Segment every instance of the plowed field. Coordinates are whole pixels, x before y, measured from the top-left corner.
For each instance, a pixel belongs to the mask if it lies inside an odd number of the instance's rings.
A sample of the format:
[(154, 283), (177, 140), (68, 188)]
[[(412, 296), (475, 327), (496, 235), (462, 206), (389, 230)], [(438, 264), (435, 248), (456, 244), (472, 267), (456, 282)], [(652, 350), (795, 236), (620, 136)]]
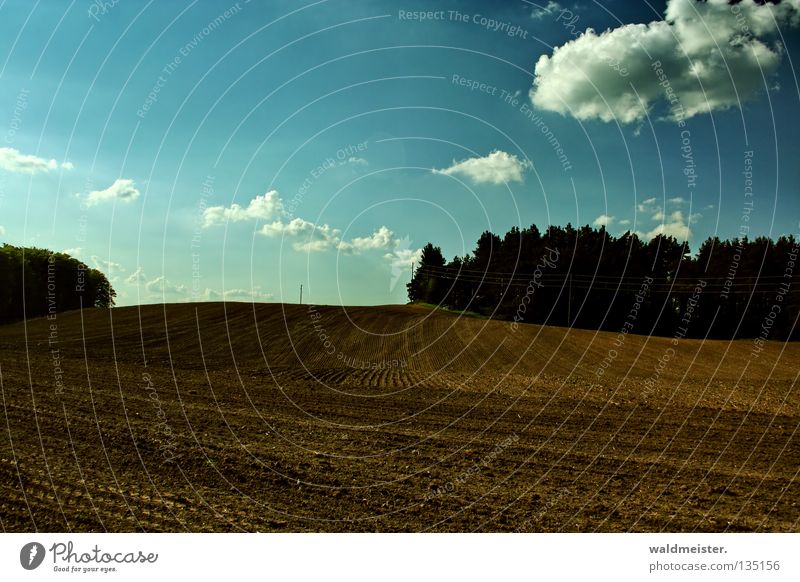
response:
[(769, 342), (760, 353), (749, 340), (731, 342), (683, 340), (523, 325), (463, 317), (413, 306), (339, 308), (272, 304), (212, 303), (87, 310), (0, 327), (0, 525), (11, 531), (800, 531), (800, 345)]

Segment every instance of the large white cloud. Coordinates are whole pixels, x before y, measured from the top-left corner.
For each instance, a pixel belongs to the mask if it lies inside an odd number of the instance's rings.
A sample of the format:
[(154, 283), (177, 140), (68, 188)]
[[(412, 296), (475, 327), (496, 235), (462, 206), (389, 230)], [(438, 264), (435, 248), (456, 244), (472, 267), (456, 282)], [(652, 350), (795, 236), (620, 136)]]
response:
[[(0, 149), (0, 169), (10, 172), (28, 174), (45, 173), (58, 168), (59, 164), (55, 159), (47, 159), (32, 155), (24, 154), (13, 148), (4, 147)], [(60, 165), (63, 169), (70, 170), (74, 168), (73, 164), (69, 162), (65, 162)]]
[(238, 204), (234, 203), (229, 207), (217, 206), (206, 208), (203, 213), (204, 227), (207, 227), (228, 222), (237, 222), (249, 220), (271, 220), (284, 214), (283, 204), (277, 191), (271, 190), (262, 195), (256, 197), (250, 201), (247, 207), (243, 207)]
[(500, 150), (496, 150), (483, 157), (475, 157), (466, 159), (459, 162), (454, 162), (450, 167), (442, 169), (433, 169), (434, 173), (446, 175), (461, 175), (466, 177), (476, 184), (483, 183), (501, 184), (511, 182), (523, 182), (524, 173), (531, 165), (530, 161), (520, 159), (515, 155)]
[(641, 121), (658, 101), (670, 102), (667, 117), (680, 119), (736, 106), (765, 89), (763, 76), (768, 78), (778, 67), (783, 49), (773, 42), (779, 25), (797, 25), (800, 12), (800, 0), (786, 0), (779, 5), (761, 4), (748, 0), (730, 6), (726, 0), (668, 0), (665, 19), (644, 24), (627, 24), (598, 34), (590, 28), (573, 40), (555, 49), (551, 55), (541, 55), (535, 67), (535, 81), (530, 93), (531, 101), (540, 108), (571, 115), (580, 120), (596, 119), (626, 123)]
[(92, 206), (104, 202), (117, 200), (128, 203), (134, 201), (140, 196), (140, 192), (136, 187), (134, 181), (130, 179), (117, 179), (112, 185), (103, 190), (93, 191), (89, 193), (86, 199), (87, 205)]

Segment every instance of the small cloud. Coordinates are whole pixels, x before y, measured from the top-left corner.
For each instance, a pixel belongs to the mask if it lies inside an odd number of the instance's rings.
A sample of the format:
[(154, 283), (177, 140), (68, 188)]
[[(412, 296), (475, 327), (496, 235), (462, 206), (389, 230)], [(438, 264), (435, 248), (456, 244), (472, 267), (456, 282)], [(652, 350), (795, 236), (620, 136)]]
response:
[(264, 236), (271, 237), (284, 236), (290, 238), (301, 238), (305, 240), (292, 243), (293, 248), (298, 251), (319, 252), (336, 248), (341, 241), (341, 231), (326, 224), (316, 224), (297, 217), (288, 222), (284, 222), (279, 220), (263, 225), (260, 231)]
[(433, 169), (432, 173), (446, 175), (463, 175), (476, 184), (482, 183), (501, 184), (512, 182), (522, 182), (525, 171), (531, 167), (531, 162), (527, 160), (521, 160), (515, 155), (499, 150), (495, 150), (486, 156), (469, 158), (458, 162), (454, 162), (450, 167), (443, 169)]
[(381, 226), (368, 236), (354, 238), (348, 241), (341, 239), (341, 230), (334, 228), (327, 224), (316, 224), (297, 217), (288, 222), (276, 221), (263, 225), (260, 231), (264, 236), (271, 237), (281, 236), (297, 239), (292, 245), (293, 250), (304, 252), (322, 252), (330, 250), (335, 250), (347, 254), (358, 254), (369, 251), (391, 248), (395, 243), (396, 239), (392, 231), (385, 226)]
[(198, 294), (193, 292), (193, 294), (190, 300), (212, 301), (216, 300), (222, 297), (221, 293), (215, 290), (206, 287), (203, 291)]
[(183, 300), (187, 302), (200, 301), (216, 301), (220, 300), (229, 301), (268, 301), (274, 298), (273, 294), (262, 291), (260, 287), (257, 286), (251, 289), (236, 288), (226, 290), (222, 293), (216, 290), (210, 288), (206, 288), (201, 291), (193, 291), (190, 296)]
[(109, 260), (105, 260), (96, 255), (92, 255), (91, 259), (96, 269), (103, 271), (110, 275), (116, 273), (125, 271), (125, 269), (118, 263)]
[(649, 212), (653, 210), (656, 202), (656, 198), (654, 196), (643, 201), (637, 205), (638, 212)]
[(716, 208), (714, 204), (709, 204), (705, 206), (704, 209), (709, 210)]
[(375, 232), (368, 236), (364, 237), (357, 237), (348, 242), (342, 242), (339, 246), (340, 250), (347, 252), (355, 252), (357, 253), (365, 251), (389, 248), (395, 240), (392, 231), (385, 226), (381, 226)]
[(0, 236), (4, 235), (6, 234), (6, 230), (1, 224), (0, 226)]
[(162, 275), (148, 282), (145, 285), (146, 290), (152, 294), (164, 296), (167, 295), (182, 295), (186, 293), (187, 289), (185, 285), (181, 284), (174, 284), (168, 280), (165, 276)]
[(615, 221), (615, 217), (606, 214), (602, 214), (593, 221), (593, 225), (597, 227), (605, 226), (607, 227), (611, 225)]
[(251, 289), (231, 289), (225, 290), (222, 294), (225, 300), (235, 300), (239, 299), (253, 301), (260, 300), (265, 301), (273, 298), (273, 294), (261, 291), (260, 287), (255, 287)]
[(628, 219), (623, 219), (619, 221), (619, 224), (623, 226), (626, 226), (631, 224), (631, 221)]
[(111, 186), (103, 190), (93, 191), (88, 194), (86, 198), (87, 203), (90, 207), (103, 202), (118, 200), (128, 203), (134, 201), (140, 196), (140, 192), (135, 186), (134, 181), (130, 179), (117, 179)]
[(389, 291), (393, 291), (401, 279), (406, 275), (410, 276), (411, 267), (413, 263), (419, 262), (422, 253), (422, 249), (412, 249), (410, 238), (406, 236), (395, 241), (393, 251), (385, 254), (383, 258), (390, 263), (391, 275)]
[(271, 220), (284, 214), (284, 208), (283, 203), (277, 191), (272, 190), (251, 200), (246, 208), (234, 203), (230, 207), (216, 206), (206, 208), (203, 213), (203, 224), (204, 228), (228, 222), (237, 222), (251, 220)]
[[(59, 163), (54, 159), (46, 159), (34, 155), (22, 154), (19, 150), (12, 148), (4, 147), (0, 149), (0, 169), (14, 173), (30, 174), (45, 173), (58, 169)], [(63, 169), (70, 170), (74, 168), (72, 162), (65, 162), (60, 165)]]
[(125, 282), (129, 284), (136, 285), (143, 284), (147, 282), (147, 278), (141, 266), (139, 266), (132, 274), (125, 279)]
[(363, 158), (359, 157), (349, 157), (346, 161), (345, 163), (350, 164), (352, 164), (364, 166), (368, 166), (369, 164), (367, 160)]
[(562, 6), (557, 2), (550, 0), (545, 6), (535, 5), (535, 7), (532, 11), (530, 17), (535, 20), (540, 20), (546, 16), (558, 11), (562, 11)]
[(668, 223), (662, 223), (644, 235), (644, 237), (648, 240), (652, 239), (659, 235), (670, 236), (681, 242), (688, 240), (691, 236), (691, 232), (688, 226), (679, 222), (672, 222)]
[(698, 214), (693, 214), (687, 219), (681, 210), (676, 210), (666, 215), (660, 207), (651, 218), (656, 221), (661, 221), (658, 225), (645, 234), (641, 233), (636, 233), (644, 238), (651, 239), (659, 235), (671, 236), (681, 242), (688, 240), (693, 235), (689, 225), (693, 223), (702, 216)]
[(687, 202), (684, 198), (680, 197), (675, 197), (667, 199), (667, 203), (669, 204), (682, 205), (686, 203)]

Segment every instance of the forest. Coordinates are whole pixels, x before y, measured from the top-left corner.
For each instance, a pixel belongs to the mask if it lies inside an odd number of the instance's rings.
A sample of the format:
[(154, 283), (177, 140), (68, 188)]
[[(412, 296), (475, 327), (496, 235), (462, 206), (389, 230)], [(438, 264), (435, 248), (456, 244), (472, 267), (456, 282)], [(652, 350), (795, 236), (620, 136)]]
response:
[(766, 237), (721, 240), (716, 237), (706, 239), (693, 255), (688, 244), (662, 234), (647, 242), (629, 231), (615, 238), (602, 227), (596, 229), (587, 225), (576, 229), (567, 223), (566, 227), (550, 226), (543, 233), (534, 225), (525, 229), (514, 227), (501, 238), (488, 230), (482, 233), (472, 254), (446, 261), (440, 247), (427, 243), (407, 289), (410, 302), (424, 302), (460, 312), (470, 312), (512, 322), (512, 328), (525, 322), (661, 336), (726, 339), (743, 338), (798, 340), (797, 324), (800, 302), (798, 295), (798, 241), (791, 235), (772, 240)]
[(81, 308), (113, 306), (116, 293), (104, 274), (67, 254), (37, 248), (21, 247), (4, 244), (0, 248), (0, 324), (33, 317), (52, 316), (58, 312)]

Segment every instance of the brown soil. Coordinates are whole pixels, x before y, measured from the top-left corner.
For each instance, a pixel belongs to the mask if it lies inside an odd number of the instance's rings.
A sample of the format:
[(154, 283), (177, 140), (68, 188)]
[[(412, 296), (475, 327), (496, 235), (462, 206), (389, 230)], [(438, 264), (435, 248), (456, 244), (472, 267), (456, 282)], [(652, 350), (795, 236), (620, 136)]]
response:
[[(411, 306), (348, 308), (210, 303), (90, 310), (0, 327), (0, 373), (3, 415), (0, 419), (0, 525), (10, 531), (800, 531), (800, 396), (797, 391), (800, 345), (771, 342), (754, 358), (753, 341), (685, 341), (629, 335), (619, 347), (616, 334), (525, 325), (514, 331), (508, 323), (467, 318)], [(58, 348), (64, 389), (56, 386), (52, 348)]]

